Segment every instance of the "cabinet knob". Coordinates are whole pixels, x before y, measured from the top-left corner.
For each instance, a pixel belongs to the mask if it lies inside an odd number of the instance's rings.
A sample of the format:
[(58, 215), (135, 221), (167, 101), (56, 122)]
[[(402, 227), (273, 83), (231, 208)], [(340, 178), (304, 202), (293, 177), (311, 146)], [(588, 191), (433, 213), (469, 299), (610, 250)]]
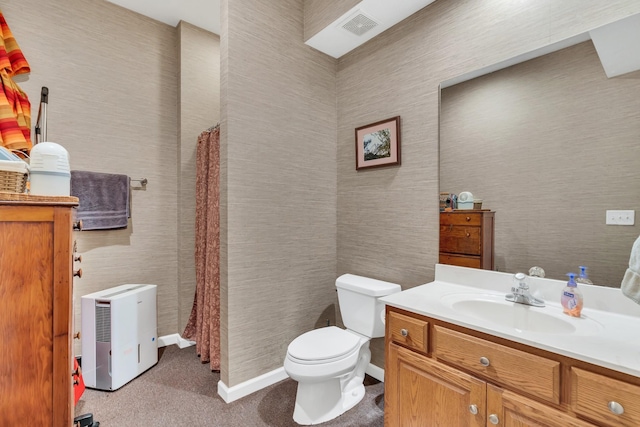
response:
[(83, 273), (82, 274), (82, 270), (81, 268), (77, 270), (76, 269), (73, 273), (73, 277), (74, 276), (81, 278)]
[(478, 414), (478, 410), (477, 405), (473, 404), (472, 404), (470, 405), (469, 406), (469, 410), (471, 414), (476, 415)]
[(82, 262), (82, 255), (77, 255), (79, 256), (74, 256), (74, 261), (77, 262)]
[(466, 232), (466, 237), (470, 237), (470, 233), (468, 232)]
[(401, 329), (401, 334), (403, 337), (407, 337), (409, 333), (407, 329)]
[(486, 357), (481, 357), (480, 359), (480, 363), (481, 365), (486, 367), (490, 366), (490, 362), (488, 358)]
[(469, 222), (471, 218), (468, 216), (465, 218), (467, 222)]
[(611, 401), (609, 402), (608, 403), (608, 407), (610, 411), (614, 414), (618, 415), (622, 415), (624, 412), (624, 407), (619, 403), (615, 401)]
[(78, 220), (73, 223), (73, 230), (78, 230), (78, 231), (82, 230), (83, 226), (82, 220)]
[(73, 336), (74, 339), (80, 339), (81, 334), (80, 332), (76, 332)]
[(499, 423), (499, 419), (497, 415), (496, 414), (492, 414), (490, 415), (489, 416), (489, 422), (494, 425), (498, 425)]

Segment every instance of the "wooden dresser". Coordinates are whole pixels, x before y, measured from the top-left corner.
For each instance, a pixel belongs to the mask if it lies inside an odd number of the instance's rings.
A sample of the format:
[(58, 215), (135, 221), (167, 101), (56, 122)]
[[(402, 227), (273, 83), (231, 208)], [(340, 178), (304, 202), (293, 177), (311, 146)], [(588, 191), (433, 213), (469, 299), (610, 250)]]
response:
[(2, 193), (0, 197), (0, 410), (0, 426), (33, 425), (59, 427), (72, 425), (73, 413), (72, 374), (72, 284), (73, 272), (72, 249), (72, 208), (77, 205), (78, 199), (74, 197), (49, 197)]
[(450, 212), (440, 212), (439, 263), (490, 270), (494, 270), (494, 212), (487, 210), (459, 210)]

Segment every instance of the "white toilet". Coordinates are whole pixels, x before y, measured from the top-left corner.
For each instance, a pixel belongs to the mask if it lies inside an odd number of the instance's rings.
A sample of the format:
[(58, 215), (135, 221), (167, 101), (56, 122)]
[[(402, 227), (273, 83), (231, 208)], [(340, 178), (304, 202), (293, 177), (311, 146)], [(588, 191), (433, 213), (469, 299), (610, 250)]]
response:
[(378, 298), (401, 291), (401, 287), (395, 284), (345, 273), (336, 280), (336, 285), (340, 310), (346, 330), (332, 326), (306, 332), (292, 341), (289, 345), (284, 363), (284, 369), (290, 377), (298, 382), (297, 393), (293, 418), (298, 424), (307, 425), (317, 424), (331, 420), (355, 406), (363, 398), (365, 391), (363, 383), (365, 372), (371, 357), (369, 346), (370, 338), (384, 337), (384, 304)]

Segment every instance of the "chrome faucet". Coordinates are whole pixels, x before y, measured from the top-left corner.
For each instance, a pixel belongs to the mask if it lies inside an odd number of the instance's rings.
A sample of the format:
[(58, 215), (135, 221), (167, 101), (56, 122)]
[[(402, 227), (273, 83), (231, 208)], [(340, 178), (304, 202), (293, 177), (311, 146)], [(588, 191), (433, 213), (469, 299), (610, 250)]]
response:
[(512, 294), (508, 294), (504, 297), (507, 301), (538, 307), (544, 307), (545, 305), (544, 301), (535, 297), (530, 294), (529, 287), (527, 280), (527, 276), (523, 273), (516, 273), (514, 276), (514, 282), (516, 283), (511, 289)]

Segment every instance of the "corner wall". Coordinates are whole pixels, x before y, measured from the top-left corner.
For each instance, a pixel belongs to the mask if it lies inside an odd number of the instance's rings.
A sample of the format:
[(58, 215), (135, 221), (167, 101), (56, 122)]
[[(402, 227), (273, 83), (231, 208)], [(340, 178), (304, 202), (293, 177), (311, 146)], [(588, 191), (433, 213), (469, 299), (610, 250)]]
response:
[(195, 205), (196, 159), (197, 141), (200, 134), (220, 121), (220, 36), (185, 22), (180, 22), (177, 28), (179, 39), (179, 126), (179, 148), (178, 173), (180, 177), (179, 191), (177, 200), (179, 213), (178, 236), (179, 314), (177, 333), (182, 334), (187, 323), (193, 306), (196, 285), (195, 266)]
[(223, 0), (221, 48), (222, 98), (221, 171), (222, 175), (221, 222), (226, 231), (221, 234), (222, 364), (221, 379), (228, 388), (282, 366), (288, 344), (298, 335), (330, 319), (334, 324), (336, 264), (336, 60), (303, 44), (303, 0), (279, 0), (267, 2), (254, 2), (247, 0)]

